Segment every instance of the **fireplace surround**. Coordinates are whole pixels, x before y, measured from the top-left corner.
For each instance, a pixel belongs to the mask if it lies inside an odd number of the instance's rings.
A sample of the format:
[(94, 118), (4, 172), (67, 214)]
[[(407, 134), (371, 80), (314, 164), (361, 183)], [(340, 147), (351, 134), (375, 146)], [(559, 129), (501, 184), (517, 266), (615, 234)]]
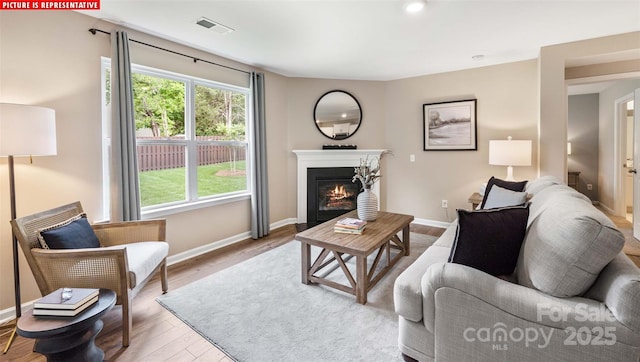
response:
[[(341, 149), (337, 150), (293, 150), (297, 157), (297, 223), (307, 223), (308, 179), (308, 168), (351, 168), (351, 175), (353, 175), (353, 168), (359, 165), (361, 159), (379, 157), (387, 150), (381, 149)], [(372, 189), (381, 200), (380, 187), (380, 183), (376, 182)]]

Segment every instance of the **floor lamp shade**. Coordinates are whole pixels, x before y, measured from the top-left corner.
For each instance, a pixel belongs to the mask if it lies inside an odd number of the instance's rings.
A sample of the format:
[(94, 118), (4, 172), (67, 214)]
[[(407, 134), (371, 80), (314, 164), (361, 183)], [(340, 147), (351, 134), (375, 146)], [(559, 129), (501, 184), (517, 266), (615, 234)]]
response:
[(532, 140), (512, 140), (510, 136), (508, 140), (491, 140), (489, 146), (489, 164), (493, 165), (508, 166), (507, 175), (507, 180), (512, 181), (513, 179), (513, 170), (512, 166), (531, 166), (532, 150)]
[[(11, 220), (16, 218), (16, 201), (14, 167), (14, 156), (43, 156), (56, 155), (57, 151), (55, 119), (55, 110), (43, 107), (5, 103), (0, 103), (0, 156), (8, 156)], [(16, 236), (12, 232), (12, 247), (15, 306), (15, 314), (16, 320), (21, 317), (20, 279), (18, 261), (18, 248)], [(6, 353), (15, 336), (16, 329), (15, 325), (3, 353)]]
[(56, 142), (55, 111), (53, 109), (35, 106), (5, 103), (0, 103), (0, 156), (41, 156), (56, 155), (57, 151)]

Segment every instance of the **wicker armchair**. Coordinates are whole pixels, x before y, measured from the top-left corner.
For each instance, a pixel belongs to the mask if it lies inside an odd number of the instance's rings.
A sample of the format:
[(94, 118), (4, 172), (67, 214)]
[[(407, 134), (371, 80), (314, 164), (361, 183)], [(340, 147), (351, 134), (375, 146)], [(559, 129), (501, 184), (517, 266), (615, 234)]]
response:
[(122, 343), (126, 348), (130, 343), (130, 334), (132, 327), (132, 300), (157, 270), (160, 270), (162, 291), (166, 292), (168, 288), (166, 264), (166, 257), (168, 253), (168, 245), (165, 241), (165, 220), (153, 220), (96, 224), (92, 226), (101, 244), (101, 248), (71, 249), (42, 249), (37, 237), (37, 230), (60, 223), (83, 212), (80, 202), (73, 203), (11, 221), (13, 230), (19, 242), (40, 290), (43, 296), (61, 287), (105, 288), (115, 291), (117, 295), (117, 304), (122, 305)]

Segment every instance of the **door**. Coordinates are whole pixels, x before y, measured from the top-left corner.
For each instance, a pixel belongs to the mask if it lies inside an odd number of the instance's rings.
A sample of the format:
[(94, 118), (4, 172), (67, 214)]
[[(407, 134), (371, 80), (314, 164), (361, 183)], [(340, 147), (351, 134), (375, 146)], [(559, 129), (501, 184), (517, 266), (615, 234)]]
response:
[(633, 116), (634, 133), (633, 142), (633, 162), (634, 160), (633, 168), (629, 171), (633, 173), (633, 204), (632, 208), (633, 218), (633, 235), (636, 239), (640, 239), (640, 176), (637, 171), (640, 165), (640, 111), (638, 111), (634, 108), (640, 108), (640, 89), (636, 89), (634, 93), (634, 98), (633, 102), (627, 102), (627, 110), (632, 112)]

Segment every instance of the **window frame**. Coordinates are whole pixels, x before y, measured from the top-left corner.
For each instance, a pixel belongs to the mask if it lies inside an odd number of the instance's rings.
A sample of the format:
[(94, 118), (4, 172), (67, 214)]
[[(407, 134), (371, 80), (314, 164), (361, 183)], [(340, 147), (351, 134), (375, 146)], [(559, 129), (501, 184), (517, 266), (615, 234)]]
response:
[[(141, 215), (143, 219), (160, 217), (183, 212), (250, 199), (251, 195), (252, 146), (251, 120), (253, 116), (252, 107), (252, 93), (250, 88), (241, 87), (141, 65), (131, 63), (132, 73), (136, 73), (180, 82), (185, 84), (185, 139), (164, 139), (142, 140), (136, 139), (136, 145), (147, 144), (164, 144), (181, 145), (185, 147), (185, 200), (141, 207)], [(201, 86), (240, 93), (245, 95), (245, 141), (231, 140), (200, 140), (196, 139), (195, 114), (195, 90), (197, 86)], [(246, 186), (245, 190), (236, 191), (214, 195), (198, 197), (198, 181), (197, 177), (198, 161), (198, 146), (203, 144), (244, 146), (245, 150)], [(103, 210), (105, 219), (109, 219), (110, 199), (110, 174), (109, 170), (110, 152), (111, 105), (106, 106), (105, 71), (111, 67), (111, 58), (101, 57), (102, 143), (103, 199)]]

